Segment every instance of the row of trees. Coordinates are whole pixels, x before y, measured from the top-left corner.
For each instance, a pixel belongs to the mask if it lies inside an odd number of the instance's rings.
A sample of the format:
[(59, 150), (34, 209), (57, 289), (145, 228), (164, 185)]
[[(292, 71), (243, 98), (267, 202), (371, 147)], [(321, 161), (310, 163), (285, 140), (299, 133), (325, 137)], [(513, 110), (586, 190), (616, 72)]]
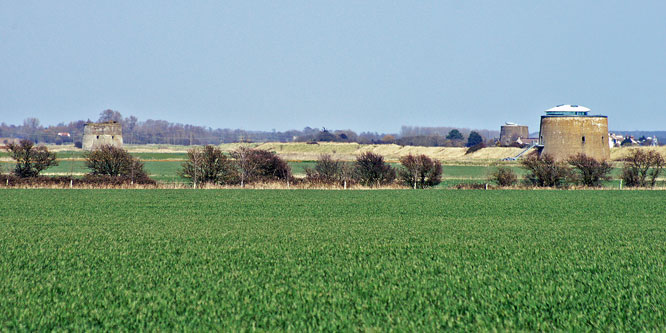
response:
[[(493, 131), (458, 129), (438, 127), (403, 127), (400, 134), (392, 134), (372, 132), (357, 133), (351, 130), (331, 130), (306, 127), (301, 130), (277, 131), (248, 131), (237, 129), (214, 129), (207, 127), (173, 123), (163, 120), (150, 119), (143, 121), (134, 116), (124, 117), (120, 112), (112, 110), (103, 110), (96, 122), (114, 121), (122, 124), (124, 143), (135, 144), (149, 144), (199, 145), (238, 142), (352, 142), (364, 144), (391, 144), (429, 146), (450, 146), (454, 147), (473, 146), (478, 139), (497, 137)], [(49, 126), (43, 126), (38, 118), (26, 118), (21, 125), (0, 124), (0, 138), (24, 138), (36, 143), (67, 144), (81, 142), (85, 124), (93, 120), (81, 120)]]
[[(345, 186), (355, 184), (360, 184), (371, 187), (382, 186), (394, 183), (397, 179), (403, 184), (417, 188), (424, 188), (437, 185), (441, 182), (442, 169), (440, 161), (435, 161), (424, 155), (415, 156), (409, 155), (401, 159), (401, 167), (396, 169), (386, 162), (382, 156), (371, 152), (366, 152), (357, 157), (355, 162), (345, 162), (333, 159), (330, 155), (321, 155), (312, 168), (305, 168), (306, 176), (304, 180), (309, 183), (323, 185), (334, 185)], [(251, 182), (298, 181), (292, 176), (289, 164), (273, 152), (264, 150), (241, 147), (226, 156), (219, 148), (210, 145), (205, 147), (189, 149), (188, 154), (188, 159), (183, 165), (181, 176), (191, 181), (195, 187), (199, 184), (244, 185)]]
[[(153, 180), (149, 178), (143, 163), (123, 149), (108, 145), (84, 154), (86, 166), (90, 172), (83, 177), (85, 181), (95, 183), (108, 183), (155, 184)], [(51, 152), (44, 146), (36, 146), (32, 141), (24, 139), (17, 143), (8, 143), (5, 148), (16, 162), (13, 173), (17, 178), (37, 178), (42, 171), (59, 164), (55, 153)]]
[[(608, 161), (599, 161), (584, 154), (578, 154), (573, 156), (566, 161), (558, 162), (551, 155), (545, 154), (541, 156), (533, 154), (520, 161), (520, 165), (528, 172), (523, 179), (526, 185), (542, 187), (561, 187), (570, 184), (574, 184), (591, 187), (600, 187), (603, 182), (611, 179), (610, 174), (613, 168)], [(664, 157), (656, 151), (648, 151), (635, 149), (623, 159), (621, 178), (624, 185), (630, 187), (654, 187), (666, 164)], [(490, 176), (491, 180), (501, 186), (514, 186), (518, 181), (518, 177), (510, 168), (500, 167)]]

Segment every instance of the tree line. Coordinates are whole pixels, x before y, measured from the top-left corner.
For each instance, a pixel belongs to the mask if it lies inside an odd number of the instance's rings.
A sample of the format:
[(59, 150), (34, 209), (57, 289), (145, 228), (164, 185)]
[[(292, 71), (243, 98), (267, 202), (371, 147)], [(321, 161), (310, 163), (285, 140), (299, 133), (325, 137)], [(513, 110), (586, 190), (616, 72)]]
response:
[[(306, 127), (301, 130), (275, 131), (250, 131), (238, 129), (215, 129), (208, 127), (183, 124), (151, 119), (141, 121), (135, 116), (124, 117), (120, 112), (112, 110), (103, 110), (95, 122), (117, 122), (122, 125), (123, 139), (126, 144), (153, 144), (198, 145), (244, 142), (348, 142), (363, 144), (392, 144), (422, 146), (437, 146), (462, 147), (467, 145), (468, 138), (474, 134), (485, 140), (496, 138), (495, 132), (483, 130), (473, 131), (461, 129), (438, 127), (403, 127), (400, 134), (392, 133), (363, 132), (357, 133), (351, 130), (334, 130)], [(85, 124), (93, 121), (89, 119), (48, 126), (43, 126), (38, 118), (26, 118), (21, 125), (0, 124), (0, 138), (13, 138), (26, 139), (36, 143), (61, 144), (81, 144)], [(460, 135), (451, 136), (452, 131)], [(446, 128), (446, 133), (442, 132)]]
[[(521, 160), (520, 164), (527, 172), (523, 179), (523, 185), (538, 187), (553, 187), (560, 188), (571, 185), (576, 185), (588, 187), (601, 187), (603, 182), (611, 180), (612, 164), (607, 161), (599, 161), (582, 153), (574, 155), (565, 161), (557, 161), (549, 154), (538, 154), (534, 153)], [(623, 164), (620, 178), (624, 186), (631, 187), (655, 187), (666, 163), (666, 159), (658, 151), (650, 150), (632, 149), (630, 153), (622, 159)], [(500, 186), (514, 186), (519, 182), (518, 177), (514, 171), (507, 167), (499, 167), (490, 175), (489, 180)]]

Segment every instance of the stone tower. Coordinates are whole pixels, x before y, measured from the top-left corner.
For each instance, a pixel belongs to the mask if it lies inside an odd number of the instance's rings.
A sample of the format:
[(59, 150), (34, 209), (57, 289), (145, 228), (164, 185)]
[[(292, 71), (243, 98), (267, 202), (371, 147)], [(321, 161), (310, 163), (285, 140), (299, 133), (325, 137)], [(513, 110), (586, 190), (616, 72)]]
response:
[(546, 111), (546, 115), (541, 116), (539, 143), (543, 146), (541, 154), (549, 154), (559, 161), (567, 160), (570, 156), (581, 153), (598, 160), (606, 160), (610, 158), (610, 152), (608, 132), (608, 117), (601, 115), (588, 115), (590, 109), (577, 105), (559, 105)]
[(85, 124), (82, 145), (83, 150), (92, 150), (102, 145), (112, 145), (118, 147), (123, 147), (122, 128), (121, 123), (115, 122), (107, 122), (105, 123), (89, 123)]
[(505, 145), (509, 145), (515, 142), (519, 139), (524, 139), (529, 138), (528, 126), (520, 125), (512, 123), (507, 123), (501, 126), (500, 137), (500, 144)]

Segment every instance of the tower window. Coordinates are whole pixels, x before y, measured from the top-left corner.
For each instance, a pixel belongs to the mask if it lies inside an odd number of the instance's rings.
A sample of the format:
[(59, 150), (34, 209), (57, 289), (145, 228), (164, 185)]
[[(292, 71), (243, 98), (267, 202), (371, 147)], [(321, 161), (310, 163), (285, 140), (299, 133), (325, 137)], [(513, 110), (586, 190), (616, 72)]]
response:
[(99, 135), (98, 136), (97, 134), (96, 139), (99, 139)]
[(583, 136), (582, 139), (582, 143), (585, 143), (585, 136)]

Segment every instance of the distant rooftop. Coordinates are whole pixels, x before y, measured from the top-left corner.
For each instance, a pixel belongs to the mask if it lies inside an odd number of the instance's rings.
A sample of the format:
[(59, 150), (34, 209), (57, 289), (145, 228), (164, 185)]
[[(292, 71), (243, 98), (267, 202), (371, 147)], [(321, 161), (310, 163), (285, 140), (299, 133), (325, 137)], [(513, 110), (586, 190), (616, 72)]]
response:
[(546, 110), (546, 114), (549, 115), (575, 116), (586, 116), (590, 110), (589, 108), (583, 106), (577, 105), (572, 105), (562, 104)]

